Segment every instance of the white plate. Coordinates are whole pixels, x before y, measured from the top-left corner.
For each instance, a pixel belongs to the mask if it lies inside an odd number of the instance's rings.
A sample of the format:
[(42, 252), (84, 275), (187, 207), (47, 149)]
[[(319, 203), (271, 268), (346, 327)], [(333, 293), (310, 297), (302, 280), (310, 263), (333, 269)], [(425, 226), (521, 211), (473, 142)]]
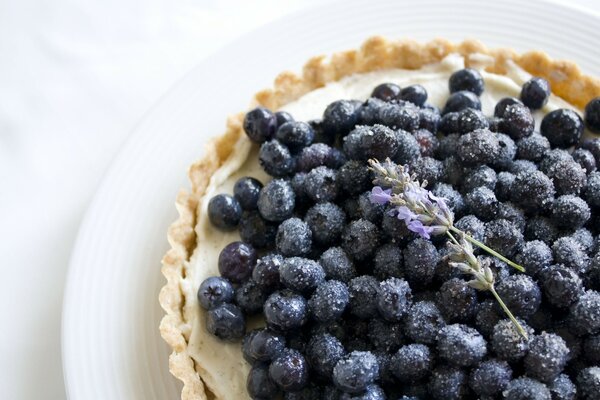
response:
[(398, 1), (346, 0), (288, 17), (254, 32), (225, 48), (197, 67), (166, 95), (139, 124), (106, 175), (83, 222), (71, 261), (63, 310), (63, 363), (68, 396), (73, 400), (109, 399), (114, 400), (159, 400), (179, 398), (180, 385), (168, 372), (168, 348), (159, 335), (158, 326), (163, 313), (157, 302), (158, 291), (164, 282), (160, 272), (160, 259), (167, 249), (166, 236), (167, 226), (177, 217), (172, 203), (179, 189), (188, 186), (186, 179), (187, 166), (202, 154), (202, 145), (209, 137), (222, 133), (227, 115), (245, 109), (253, 93), (269, 85), (278, 72), (287, 69), (298, 70), (303, 62), (313, 55), (357, 46), (368, 36), (378, 34), (399, 38), (409, 37), (421, 40), (443, 37), (455, 40), (478, 38), (490, 46), (509, 46), (518, 50), (543, 49), (554, 57), (574, 60), (588, 73), (600, 77), (600, 51), (595, 41), (600, 18), (566, 7), (538, 1), (506, 1), (501, 4), (472, 0), (447, 1), (441, 0)]

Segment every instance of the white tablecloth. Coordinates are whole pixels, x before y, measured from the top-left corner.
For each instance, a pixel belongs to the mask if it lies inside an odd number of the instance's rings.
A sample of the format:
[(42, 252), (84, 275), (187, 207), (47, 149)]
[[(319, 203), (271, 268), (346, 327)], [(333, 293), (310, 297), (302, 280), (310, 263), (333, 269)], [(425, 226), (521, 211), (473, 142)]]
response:
[[(147, 0), (142, 2), (127, 0), (82, 1), (5, 0), (0, 5), (0, 252), (0, 265), (0, 399), (65, 399), (60, 352), (60, 319), (65, 276), (71, 249), (83, 214), (103, 173), (138, 119), (178, 79), (209, 53), (248, 31), (284, 14), (318, 4), (318, 0), (214, 0), (192, 1)], [(600, 12), (600, 5), (590, 0), (571, 0), (579, 5)]]

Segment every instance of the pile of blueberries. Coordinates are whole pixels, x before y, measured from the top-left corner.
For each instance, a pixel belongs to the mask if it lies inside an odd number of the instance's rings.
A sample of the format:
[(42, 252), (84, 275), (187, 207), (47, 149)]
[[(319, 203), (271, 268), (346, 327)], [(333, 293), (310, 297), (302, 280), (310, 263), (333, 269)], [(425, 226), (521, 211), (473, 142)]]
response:
[[(535, 77), (523, 85), (520, 99), (509, 97), (499, 100), (491, 117), (482, 114), (480, 98), (485, 83), (477, 70), (465, 69), (455, 72), (449, 80), (449, 97), (442, 111), (427, 103), (428, 92), (419, 84), (402, 88), (390, 82), (376, 87), (367, 101), (341, 100), (329, 104), (320, 120), (296, 122), (290, 114), (256, 107), (245, 116), (244, 128), (250, 139), (260, 145), (259, 163), (273, 179), (264, 184), (249, 176), (236, 181), (233, 196), (219, 193), (208, 204), (209, 219), (220, 230), (238, 229), (242, 240), (228, 245), (220, 253), (218, 265), (221, 276), (205, 279), (198, 291), (200, 306), (207, 310), (207, 331), (224, 340), (241, 340), (244, 357), (252, 365), (246, 385), (252, 399), (392, 399), (534, 399), (539, 400), (600, 399), (600, 170), (600, 139), (581, 140), (585, 124), (592, 132), (600, 132), (600, 97), (586, 106), (585, 120), (572, 110), (560, 108), (545, 115), (537, 132), (532, 112), (545, 106), (551, 93), (548, 81)], [(478, 292), (466, 284), (467, 278), (449, 265), (445, 237), (426, 240), (415, 235), (385, 206), (372, 203), (369, 196), (373, 177), (366, 162), (373, 157), (382, 161), (388, 158), (405, 166), (436, 195), (446, 198), (455, 215), (455, 226), (526, 268), (522, 274), (496, 259), (477, 252), (479, 259), (492, 264), (498, 293), (526, 330), (529, 338), (521, 337), (488, 292)], [(266, 327), (246, 332), (246, 319), (263, 317)]]

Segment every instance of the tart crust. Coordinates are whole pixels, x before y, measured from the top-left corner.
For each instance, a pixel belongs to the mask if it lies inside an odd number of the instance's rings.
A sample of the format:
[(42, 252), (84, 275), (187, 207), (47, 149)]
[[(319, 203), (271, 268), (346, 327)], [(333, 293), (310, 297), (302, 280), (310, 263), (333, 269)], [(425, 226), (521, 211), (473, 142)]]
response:
[[(455, 44), (443, 39), (437, 39), (423, 44), (408, 40), (394, 41), (379, 37), (372, 37), (365, 41), (359, 49), (335, 53), (329, 57), (319, 56), (312, 58), (304, 65), (301, 76), (291, 72), (283, 72), (275, 79), (273, 88), (257, 92), (251, 106), (261, 105), (274, 110), (297, 99), (308, 92), (349, 75), (393, 68), (415, 69), (441, 60), (450, 53), (458, 53), (464, 56), (466, 67), (477, 62), (475, 55), (489, 55), (495, 60), (486, 70), (498, 74), (506, 74), (506, 61), (511, 60), (532, 75), (543, 77), (550, 82), (553, 94), (582, 109), (591, 99), (600, 95), (600, 80), (583, 74), (576, 64), (569, 61), (553, 60), (545, 52), (535, 51), (520, 54), (508, 48), (489, 49), (478, 41), (470, 40)], [(214, 172), (230, 157), (237, 142), (245, 136), (242, 126), (244, 114), (240, 113), (228, 119), (225, 133), (207, 143), (203, 157), (190, 166), (188, 173), (192, 190), (181, 190), (175, 204), (180, 217), (168, 229), (168, 241), (171, 247), (162, 260), (162, 272), (167, 282), (160, 292), (159, 301), (166, 314), (160, 324), (160, 334), (173, 350), (168, 363), (172, 374), (183, 382), (182, 400), (213, 399), (213, 395), (203, 383), (200, 371), (210, 369), (208, 365), (198, 366), (188, 352), (188, 343), (191, 333), (191, 323), (184, 318), (183, 307), (187, 301), (180, 287), (187, 274), (186, 266), (196, 247), (195, 229), (199, 204)]]

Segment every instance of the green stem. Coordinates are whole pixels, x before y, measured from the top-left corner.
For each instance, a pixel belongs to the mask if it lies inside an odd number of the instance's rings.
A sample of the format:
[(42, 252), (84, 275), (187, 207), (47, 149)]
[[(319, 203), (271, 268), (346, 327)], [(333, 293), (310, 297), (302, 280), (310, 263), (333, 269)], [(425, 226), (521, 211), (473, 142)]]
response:
[(448, 231), (446, 231), (446, 233), (449, 237), (456, 245), (460, 246), (460, 244), (454, 236)]
[(491, 285), (489, 290), (494, 296), (504, 311), (510, 319), (516, 328), (520, 335), (521, 334), (527, 341), (528, 337), (527, 333), (516, 319), (514, 316), (500, 297), (496, 291), (493, 285)]
[(497, 258), (503, 261), (514, 268), (521, 272), (525, 272), (525, 269), (520, 265), (513, 262), (500, 254), (474, 238), (453, 226), (452, 225), (449, 229), (458, 234), (463, 234), (466, 240), (486, 251)]

